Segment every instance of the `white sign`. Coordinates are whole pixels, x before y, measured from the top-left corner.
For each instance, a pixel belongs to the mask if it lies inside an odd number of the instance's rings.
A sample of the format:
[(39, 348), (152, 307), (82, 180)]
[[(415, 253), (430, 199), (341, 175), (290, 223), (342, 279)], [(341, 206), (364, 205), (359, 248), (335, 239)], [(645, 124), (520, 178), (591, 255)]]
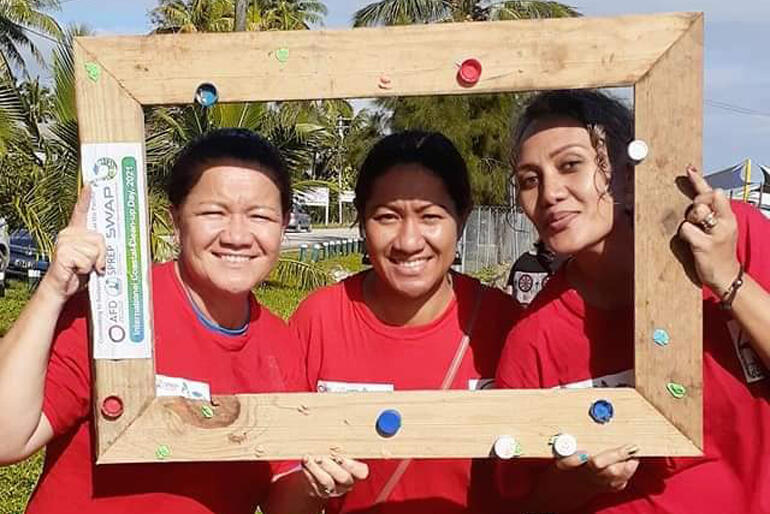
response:
[(143, 150), (142, 143), (98, 143), (81, 145), (82, 174), (84, 181), (92, 186), (92, 197), (88, 217), (88, 228), (104, 235), (106, 246), (106, 266), (104, 275), (91, 274), (89, 285), (94, 359), (117, 359), (150, 358), (152, 353), (152, 333), (149, 272), (150, 268), (150, 255), (147, 230), (148, 225)]
[(211, 401), (210, 388), (208, 383), (161, 375), (156, 375), (156, 396), (161, 397), (183, 397), (192, 400), (196, 400)]
[(353, 203), (355, 198), (355, 192), (351, 190), (345, 190), (347, 191), (342, 191), (339, 196), (339, 201), (345, 203)]
[(329, 189), (326, 187), (315, 187), (304, 190), (295, 192), (295, 197), (302, 203), (309, 206), (320, 206), (327, 207), (329, 203)]

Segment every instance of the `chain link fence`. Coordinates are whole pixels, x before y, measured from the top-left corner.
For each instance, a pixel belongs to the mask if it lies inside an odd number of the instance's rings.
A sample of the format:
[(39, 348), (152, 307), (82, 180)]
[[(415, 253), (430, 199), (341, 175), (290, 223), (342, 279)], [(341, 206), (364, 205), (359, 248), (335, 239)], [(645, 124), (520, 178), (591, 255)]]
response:
[(472, 273), (481, 269), (506, 263), (511, 263), (523, 253), (532, 247), (538, 236), (534, 226), (524, 214), (513, 207), (479, 206), (472, 211), (465, 226), (459, 249), (462, 259), (460, 270), (465, 273)]

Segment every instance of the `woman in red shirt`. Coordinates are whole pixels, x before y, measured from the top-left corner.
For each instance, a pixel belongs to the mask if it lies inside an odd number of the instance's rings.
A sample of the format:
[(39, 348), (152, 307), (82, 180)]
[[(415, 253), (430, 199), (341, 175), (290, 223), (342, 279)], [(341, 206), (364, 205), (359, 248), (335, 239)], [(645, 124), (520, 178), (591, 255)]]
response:
[[(526, 512), (642, 512), (757, 513), (770, 511), (770, 469), (766, 458), (770, 453), (770, 382), (766, 367), (770, 359), (770, 222), (754, 208), (728, 201), (722, 191), (713, 191), (696, 169), (689, 167), (686, 173), (697, 194), (679, 230), (679, 237), (691, 245), (697, 272), (704, 286), (704, 457), (696, 459), (635, 459), (638, 448), (632, 444), (590, 455), (582, 451), (552, 463), (545, 461), (523, 461), (500, 465), (498, 477), (503, 493), (515, 502), (511, 504)], [(559, 254), (572, 256), (531, 305), (527, 315), (509, 334), (497, 374), (498, 385), (511, 388), (606, 387), (633, 385), (633, 166), (627, 155), (627, 146), (633, 138), (633, 116), (625, 106), (605, 94), (591, 91), (556, 91), (539, 94), (530, 101), (514, 133), (512, 162), (519, 204), (536, 226), (544, 243)]]
[[(478, 389), (490, 387), (505, 336), (518, 313), (516, 305), (504, 292), (483, 286), (476, 280), (450, 270), (456, 254), (458, 240), (471, 207), (470, 185), (464, 160), (451, 142), (441, 134), (412, 131), (387, 136), (372, 148), (361, 168), (356, 187), (355, 206), (373, 268), (316, 292), (303, 302), (290, 321), (305, 348), (308, 377), (311, 387), (323, 392), (453, 389)], [(326, 513), (448, 513), (489, 512), (493, 489), (484, 492), (483, 486), (490, 485), (491, 470), (481, 479), (487, 462), (476, 462), (475, 487), (470, 487), (472, 464), (470, 459), (370, 460), (370, 478), (357, 484), (347, 495), (330, 500)]]
[[(94, 466), (91, 358), (88, 349), (88, 302), (85, 293), (78, 293), (91, 272), (105, 273), (107, 251), (103, 236), (85, 228), (92, 187), (85, 186), (67, 227), (59, 234), (52, 264), (26, 308), (0, 344), (0, 465), (21, 460), (46, 445), (46, 459), (42, 475), (26, 512), (121, 513), (215, 513), (252, 514), (259, 505), (264, 513), (319, 512), (322, 492), (345, 491), (355, 478), (365, 478), (367, 468), (359, 463), (323, 458), (299, 468), (296, 464), (259, 462), (141, 464)], [(297, 344), (287, 326), (255, 300), (251, 290), (267, 276), (276, 261), (291, 205), (290, 176), (276, 148), (259, 136), (241, 128), (210, 131), (184, 149), (170, 173), (168, 192), (180, 253), (177, 260), (152, 267), (156, 373), (206, 383), (214, 395), (308, 389)], [(334, 477), (337, 482), (319, 483), (320, 467), (325, 470), (322, 478)]]

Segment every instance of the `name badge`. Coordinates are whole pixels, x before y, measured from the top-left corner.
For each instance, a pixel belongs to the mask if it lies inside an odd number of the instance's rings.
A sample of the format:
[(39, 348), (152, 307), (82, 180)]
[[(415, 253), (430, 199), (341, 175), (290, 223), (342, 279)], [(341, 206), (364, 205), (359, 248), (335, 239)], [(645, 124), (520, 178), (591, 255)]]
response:
[(318, 380), (317, 383), (317, 392), (324, 392), (390, 392), (394, 391), (394, 385), (387, 383), (371, 383)]

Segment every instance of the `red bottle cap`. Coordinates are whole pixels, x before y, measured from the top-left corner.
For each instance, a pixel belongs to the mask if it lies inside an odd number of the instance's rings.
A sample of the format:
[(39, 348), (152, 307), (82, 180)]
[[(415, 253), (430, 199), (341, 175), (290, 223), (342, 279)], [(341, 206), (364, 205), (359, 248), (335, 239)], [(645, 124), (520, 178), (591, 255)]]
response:
[(463, 61), (460, 66), (457, 76), (459, 81), (462, 85), (469, 86), (475, 85), (480, 79), (482, 68), (480, 61), (474, 58), (470, 58)]
[(107, 397), (103, 400), (101, 408), (101, 412), (104, 417), (108, 419), (116, 419), (120, 417), (123, 413), (123, 403), (121, 399), (117, 396), (112, 395)]

